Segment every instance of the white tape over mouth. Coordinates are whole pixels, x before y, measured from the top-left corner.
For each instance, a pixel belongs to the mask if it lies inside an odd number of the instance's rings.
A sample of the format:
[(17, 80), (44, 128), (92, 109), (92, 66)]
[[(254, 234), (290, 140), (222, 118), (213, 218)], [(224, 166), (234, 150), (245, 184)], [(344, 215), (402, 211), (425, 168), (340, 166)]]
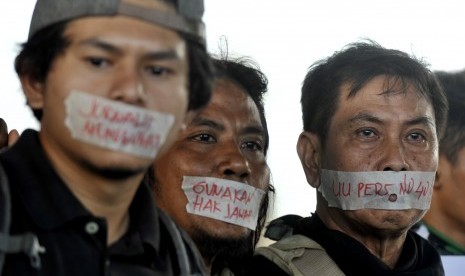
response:
[(426, 210), (429, 209), (432, 195), (435, 176), (435, 172), (407, 171), (396, 172), (392, 171), (349, 172), (327, 170), (322, 170), (318, 190), (327, 201), (330, 207), (336, 207), (345, 210), (374, 209), (399, 210), (412, 209)]
[(70, 131), (73, 138), (91, 144), (112, 150), (126, 153), (145, 158), (154, 158), (165, 141), (168, 134), (174, 122), (174, 115), (153, 111), (100, 97), (84, 92), (73, 90), (65, 100), (66, 112), (65, 124)]
[(242, 226), (250, 229), (255, 230), (257, 222), (260, 205), (265, 192), (252, 186), (239, 182), (223, 179), (211, 177), (206, 177), (184, 176), (183, 179), (182, 188), (188, 200), (186, 207), (188, 213), (199, 215)]

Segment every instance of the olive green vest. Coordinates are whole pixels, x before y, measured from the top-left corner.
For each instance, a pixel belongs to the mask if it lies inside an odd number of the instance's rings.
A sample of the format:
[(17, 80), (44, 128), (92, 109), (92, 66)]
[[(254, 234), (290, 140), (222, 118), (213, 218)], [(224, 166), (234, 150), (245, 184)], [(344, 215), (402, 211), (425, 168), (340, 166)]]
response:
[(345, 275), (339, 268), (335, 262), (331, 259), (324, 249), (315, 241), (303, 235), (293, 235), (282, 239), (275, 243), (267, 247), (256, 248), (255, 255), (261, 255), (278, 266), (284, 271), (290, 275), (307, 276), (311, 275), (320, 276), (341, 276)]

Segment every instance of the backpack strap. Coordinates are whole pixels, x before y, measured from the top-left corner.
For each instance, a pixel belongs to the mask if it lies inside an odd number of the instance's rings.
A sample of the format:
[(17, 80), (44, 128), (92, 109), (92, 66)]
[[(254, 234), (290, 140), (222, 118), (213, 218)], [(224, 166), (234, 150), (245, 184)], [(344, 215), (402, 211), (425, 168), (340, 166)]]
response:
[(14, 253), (24, 253), (29, 256), (31, 266), (36, 269), (40, 269), (41, 265), (40, 254), (45, 252), (45, 248), (40, 245), (37, 236), (34, 234), (29, 232), (19, 235), (10, 235), (9, 230), (11, 222), (11, 200), (8, 179), (3, 167), (0, 162), (0, 276), (1, 274), (5, 260), (5, 254)]
[(188, 241), (178, 227), (174, 222), (167, 214), (160, 210), (159, 209), (159, 214), (162, 221), (164, 225), (168, 231), (174, 244), (179, 265), (180, 275), (185, 276), (204, 275), (200, 272), (193, 271), (192, 265), (191, 267), (192, 262), (189, 257), (190, 256), (195, 259), (195, 263), (199, 271), (205, 271), (205, 267), (200, 258), (196, 258), (196, 254), (199, 255), (198, 251), (189, 253), (186, 244), (186, 242), (190, 249), (195, 249), (193, 243), (188, 243)]
[(341, 276), (345, 275), (340, 269), (337, 265), (329, 256), (325, 250), (319, 245), (317, 246), (320, 248), (306, 248), (302, 256), (293, 260), (293, 263), (298, 270), (304, 272), (304, 275), (314, 275), (337, 276)]
[(8, 240), (4, 241), (7, 233), (9, 233), (9, 228), (11, 221), (11, 201), (8, 183), (7, 178), (2, 165), (0, 164), (0, 275), (3, 268), (5, 257), (6, 248), (8, 244)]
[(307, 237), (302, 235), (292, 235), (281, 240), (267, 247), (261, 247), (256, 250), (255, 255), (261, 255), (278, 266), (284, 271), (290, 275), (296, 275), (305, 276), (309, 275), (328, 276), (341, 276), (345, 275), (336, 264), (329, 256), (324, 249), (318, 243)]

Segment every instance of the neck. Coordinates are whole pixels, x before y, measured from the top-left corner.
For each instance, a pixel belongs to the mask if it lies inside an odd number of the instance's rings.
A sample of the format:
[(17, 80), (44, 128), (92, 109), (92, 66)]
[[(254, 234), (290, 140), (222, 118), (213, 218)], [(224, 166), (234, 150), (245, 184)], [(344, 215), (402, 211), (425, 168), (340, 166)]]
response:
[(210, 274), (218, 274), (222, 275), (222, 271), (226, 269), (230, 270), (238, 274), (243, 274), (242, 270), (247, 266), (247, 262), (252, 258), (254, 249), (253, 242), (253, 234), (252, 232), (246, 236), (241, 237), (217, 236), (200, 230), (198, 231), (188, 231), (191, 237), (196, 244), (203, 258), (205, 264)]
[(380, 237), (352, 236), (357, 240), (363, 244), (371, 253), (392, 269), (394, 269), (399, 259), (405, 240), (406, 234), (401, 237), (386, 237), (380, 238)]
[(109, 178), (87, 168), (61, 152), (51, 150), (47, 150), (47, 145), (43, 145), (44, 149), (56, 171), (66, 185), (86, 209), (95, 216), (103, 218), (106, 220), (108, 228), (107, 239), (107, 245), (112, 244), (124, 235), (129, 226), (129, 207), (142, 180), (144, 172), (122, 179)]
[[(95, 216), (105, 218), (108, 226), (107, 241), (108, 245), (113, 243), (123, 236), (127, 230), (129, 225), (129, 214), (128, 210), (140, 182), (128, 183), (115, 183), (115, 181), (99, 181), (94, 178), (88, 179), (85, 177), (71, 177), (64, 178), (66, 184), (73, 193), (84, 206), (88, 210)], [(122, 186), (117, 188), (114, 186)], [(85, 183), (88, 185), (81, 185)]]
[(327, 228), (342, 232), (356, 240), (362, 244), (376, 257), (392, 269), (395, 267), (401, 254), (406, 237), (408, 231), (405, 231), (399, 234), (399, 231), (395, 231), (391, 232), (386, 230), (382, 231), (378, 229), (368, 228), (363, 229), (354, 227), (348, 223), (341, 217), (328, 210), (330, 208), (320, 208), (317, 205), (317, 210), (316, 212)]
[(455, 219), (443, 214), (436, 205), (435, 207), (433, 202), (431, 206), (437, 208), (431, 208), (426, 214), (423, 219), (424, 222), (435, 230), (443, 235), (459, 246), (465, 249), (465, 223), (459, 220)]

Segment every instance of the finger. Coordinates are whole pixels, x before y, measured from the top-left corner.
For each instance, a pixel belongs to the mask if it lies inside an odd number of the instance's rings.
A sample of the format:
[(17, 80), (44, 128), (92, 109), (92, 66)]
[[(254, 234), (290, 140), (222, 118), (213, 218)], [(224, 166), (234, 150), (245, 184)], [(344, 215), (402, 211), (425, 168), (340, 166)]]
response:
[(7, 126), (5, 122), (1, 117), (0, 119), (0, 149), (7, 146), (8, 144), (8, 135)]
[(12, 129), (14, 130), (11, 130), (8, 136), (8, 146), (12, 146), (18, 139), (20, 135), (18, 131), (16, 129)]

